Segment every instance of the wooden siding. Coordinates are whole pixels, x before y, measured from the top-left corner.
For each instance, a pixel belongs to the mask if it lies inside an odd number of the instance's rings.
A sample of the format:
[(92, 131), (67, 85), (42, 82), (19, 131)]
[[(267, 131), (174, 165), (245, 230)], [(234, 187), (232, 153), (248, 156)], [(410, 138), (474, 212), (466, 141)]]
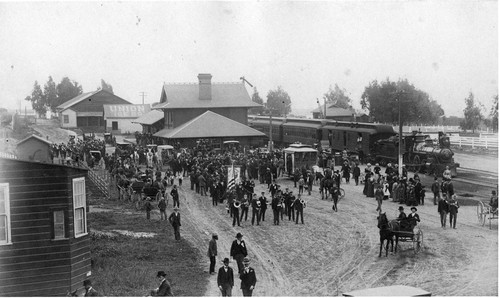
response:
[(106, 104), (131, 104), (131, 103), (117, 96), (106, 91), (100, 91), (86, 99), (72, 106), (71, 105), (71, 109), (77, 112), (102, 112), (102, 115), (104, 115), (104, 109), (103, 105)]
[(211, 109), (203, 108), (199, 109), (193, 108), (188, 109), (184, 109), (164, 110), (165, 112), (170, 111), (173, 113), (173, 127), (175, 128), (201, 115), (209, 110), (213, 112), (243, 124), (248, 125), (248, 121), (247, 108), (215, 108)]
[[(86, 176), (86, 170), (66, 166), (7, 159), (0, 158), (0, 183), (9, 183), (12, 244), (0, 246), (0, 296), (64, 296), (69, 291), (73, 291), (82, 287), (82, 283), (90, 269), (90, 240), (89, 235), (74, 239), (73, 219), (72, 179)], [(58, 239), (52, 239), (52, 220), (51, 215), (53, 210), (64, 210), (68, 238)]]

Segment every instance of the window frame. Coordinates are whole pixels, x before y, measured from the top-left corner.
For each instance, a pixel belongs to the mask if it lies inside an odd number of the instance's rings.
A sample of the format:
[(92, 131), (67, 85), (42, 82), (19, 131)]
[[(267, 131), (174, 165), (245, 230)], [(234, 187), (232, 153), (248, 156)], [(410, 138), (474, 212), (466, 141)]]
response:
[[(87, 206), (86, 205), (85, 177), (80, 177), (78, 178), (73, 178), (72, 180), (73, 212), (74, 234), (74, 238), (79, 238), (84, 236), (88, 234), (86, 211)], [(83, 180), (83, 188), (78, 188), (77, 185), (82, 182)], [(83, 231), (78, 231), (77, 229), (81, 224)], [(77, 214), (81, 214), (82, 216), (81, 218), (77, 218)], [(80, 189), (83, 193), (77, 193)]]
[(63, 115), (63, 122), (64, 124), (68, 124), (69, 122), (69, 115)]
[[(69, 230), (68, 217), (68, 213), (67, 209), (59, 208), (55, 208), (50, 211), (51, 221), (51, 240), (56, 241), (61, 240), (65, 240), (69, 239)], [(62, 224), (63, 230), (63, 235), (61, 236), (56, 236), (56, 224), (55, 220), (56, 220), (55, 216), (57, 212), (62, 212), (63, 220)]]
[(9, 183), (0, 183), (0, 191), (4, 191), (5, 210), (5, 214), (0, 214), (0, 216), (5, 216), (5, 225), (6, 239), (4, 240), (0, 240), (0, 246), (3, 245), (8, 245), (12, 244), (11, 225), (10, 203), (10, 198)]

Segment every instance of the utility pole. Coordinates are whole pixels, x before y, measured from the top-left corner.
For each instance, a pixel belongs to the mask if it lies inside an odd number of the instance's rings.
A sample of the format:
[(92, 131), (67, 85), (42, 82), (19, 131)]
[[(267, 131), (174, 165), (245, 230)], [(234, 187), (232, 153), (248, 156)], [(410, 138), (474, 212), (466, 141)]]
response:
[(147, 95), (147, 93), (145, 92), (140, 92), (140, 94), (142, 97), (142, 104), (144, 104), (144, 99)]
[(401, 177), (402, 175), (403, 160), (402, 139), (402, 131), (401, 110), (401, 95), (403, 94), (407, 94), (409, 93), (404, 91), (400, 90), (393, 93), (396, 95), (396, 99), (398, 103), (398, 125), (399, 123), (398, 140), (399, 144), (398, 149), (398, 172)]

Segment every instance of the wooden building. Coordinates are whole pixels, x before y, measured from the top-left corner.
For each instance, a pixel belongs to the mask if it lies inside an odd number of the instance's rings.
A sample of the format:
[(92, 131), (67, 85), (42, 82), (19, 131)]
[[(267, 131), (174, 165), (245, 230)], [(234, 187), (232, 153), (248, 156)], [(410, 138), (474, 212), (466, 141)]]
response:
[[(194, 119), (198, 119), (196, 122), (202, 127), (210, 127), (211, 131), (222, 129), (222, 125), (212, 124), (214, 116), (207, 111), (219, 115), (223, 118), (247, 126), (248, 130), (243, 130), (249, 133), (248, 137), (254, 138), (258, 136), (263, 139), (265, 135), (248, 127), (248, 108), (258, 107), (262, 106), (252, 101), (245, 87), (244, 82), (222, 83), (212, 83), (212, 74), (198, 74), (198, 84), (194, 83), (184, 84), (164, 84), (159, 104), (152, 108), (163, 111), (164, 115), (164, 122), (162, 130), (159, 131), (154, 135), (168, 140), (167, 142), (172, 142), (173, 136), (172, 131)], [(246, 136), (240, 134), (242, 130), (238, 128), (237, 135), (229, 134), (225, 137), (236, 137), (243, 138)], [(221, 140), (219, 136), (212, 136), (217, 140), (212, 140), (217, 143)], [(188, 142), (188, 138), (182, 138), (182, 142)], [(205, 126), (203, 125), (203, 121), (207, 121)], [(199, 118), (197, 117), (204, 115), (204, 117)], [(192, 138), (195, 138), (194, 133)]]
[(353, 122), (370, 122), (369, 116), (363, 113), (358, 113), (353, 109), (347, 109), (338, 107), (334, 104), (330, 104), (326, 103), (326, 117), (324, 116), (325, 112), (325, 105), (321, 105), (321, 106), (312, 111), (313, 119), (322, 119), (342, 121)]
[(173, 129), (165, 129), (158, 132), (153, 136), (162, 138), (166, 144), (173, 144), (180, 143), (184, 146), (192, 147), (196, 145), (196, 141), (200, 139), (206, 140), (210, 143), (212, 148), (221, 148), (224, 141), (238, 141), (241, 145), (252, 146), (257, 146), (262, 143), (262, 139), (267, 138), (265, 134), (248, 126), (225, 117), (211, 111), (206, 111), (205, 113), (178, 127)]
[(54, 164), (41, 163), (14, 159), (0, 158), (0, 296), (62, 296), (81, 288), (83, 280), (89, 277), (91, 273), (90, 240), (88, 233), (85, 182), (87, 171), (83, 169)]
[(164, 113), (160, 110), (154, 110), (154, 109), (136, 119), (131, 122), (136, 123), (142, 126), (142, 130), (139, 132), (145, 133), (145, 134), (149, 133), (153, 134), (163, 129), (164, 125)]
[(104, 118), (106, 125), (106, 132), (110, 132), (114, 134), (131, 134), (137, 132), (141, 132), (142, 128), (140, 124), (135, 123), (136, 119), (150, 112), (151, 108), (149, 104), (133, 104), (113, 105), (103, 104), (104, 112)]
[(59, 114), (61, 128), (78, 128), (85, 132), (105, 132), (106, 124), (104, 118), (104, 105), (107, 104), (118, 105), (131, 103), (105, 90), (98, 90), (96, 91), (82, 94), (58, 106), (57, 111)]
[(53, 143), (45, 139), (35, 135), (32, 135), (22, 140), (17, 144), (16, 151), (17, 157), (20, 159), (39, 162), (52, 163), (53, 161), (50, 148)]

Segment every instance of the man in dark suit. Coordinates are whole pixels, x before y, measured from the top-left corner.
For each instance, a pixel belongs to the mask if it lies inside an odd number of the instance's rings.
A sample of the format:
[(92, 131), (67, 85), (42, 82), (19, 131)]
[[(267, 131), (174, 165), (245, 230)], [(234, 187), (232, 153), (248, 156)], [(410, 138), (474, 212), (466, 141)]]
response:
[(94, 297), (99, 296), (98, 292), (92, 287), (92, 284), (90, 280), (86, 279), (87, 280), (84, 280), (83, 284), (85, 288), (85, 292), (84, 296), (87, 297)]
[(261, 204), (261, 220), (264, 221), (265, 221), (265, 213), (267, 209), (267, 198), (265, 196), (265, 192), (261, 192), (261, 198), (260, 196), (259, 200)]
[(233, 241), (230, 251), (230, 256), (237, 261), (238, 269), (238, 271), (240, 274), (243, 268), (243, 260), (247, 255), (247, 250), (245, 241), (242, 239), (243, 235), (242, 234), (238, 232), (236, 236), (237, 239)]
[(221, 292), (223, 297), (228, 297), (232, 296), (231, 290), (234, 285), (234, 277), (233, 270), (229, 265), (229, 258), (224, 258), (223, 262), (224, 266), (221, 267), (218, 272), (217, 281), (218, 286)]
[(209, 271), (210, 274), (215, 274), (215, 265), (217, 253), (217, 245), (218, 235), (215, 233), (213, 233), (212, 238), (209, 242), (208, 254), (207, 252), (207, 254), (210, 260), (210, 264)]
[(254, 269), (250, 267), (249, 266), (250, 261), (248, 257), (245, 257), (243, 261), (244, 267), (244, 268), (240, 274), (241, 284), (241, 289), (244, 297), (245, 296), (252, 296), (252, 293), (255, 287), (256, 281), (257, 281)]
[(179, 204), (179, 196), (178, 191), (176, 185), (174, 185), (170, 193), (171, 197), (172, 195), (173, 203), (173, 207), (180, 207)]
[(151, 296), (173, 296), (170, 283), (166, 280), (166, 273), (163, 271), (158, 271), (157, 276), (158, 280), (159, 278), (160, 283), (159, 287), (156, 289), (151, 291)]
[(180, 240), (180, 229), (181, 223), (179, 209), (178, 207), (174, 208), (174, 212), (169, 216), (169, 221), (174, 229), (175, 240)]

